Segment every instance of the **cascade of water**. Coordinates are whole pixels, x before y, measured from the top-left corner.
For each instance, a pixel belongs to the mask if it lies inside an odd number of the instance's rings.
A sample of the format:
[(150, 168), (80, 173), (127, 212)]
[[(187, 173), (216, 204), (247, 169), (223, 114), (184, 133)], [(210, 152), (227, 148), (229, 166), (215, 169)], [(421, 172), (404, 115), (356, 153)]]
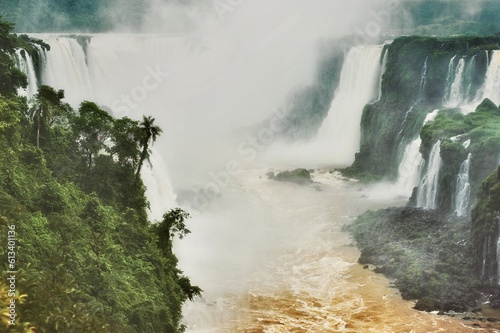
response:
[(38, 87), (38, 83), (36, 75), (36, 70), (35, 72), (33, 61), (30, 55), (23, 49), (17, 49), (15, 53), (16, 55), (16, 64), (19, 70), (20, 70), (26, 75), (28, 83), (26, 89), (19, 88), (18, 93), (19, 95), (27, 97), (28, 100), (32, 98), (37, 92)]
[(485, 82), (480, 92), (480, 100), (487, 98), (491, 99), (497, 106), (500, 102), (500, 51), (496, 49), (493, 53), (487, 69), (486, 74)]
[(73, 38), (61, 38), (52, 36), (43, 40), (50, 45), (50, 50), (48, 54), (43, 50), (45, 64), (42, 76), (43, 83), (52, 86), (57, 89), (63, 89), (68, 92), (66, 95), (66, 100), (75, 107), (79, 105), (82, 100), (93, 100), (92, 87), (84, 51), (80, 44)]
[(423, 125), (427, 124), (428, 122), (433, 121), (436, 117), (440, 110), (438, 109), (436, 109), (429, 113), (428, 113), (424, 119), (424, 121)]
[(471, 153), (469, 153), (467, 158), (461, 165), (459, 173), (457, 177), (456, 191), (455, 196), (455, 211), (458, 216), (466, 216), (468, 208), (470, 195), (469, 170), (471, 158)]
[[(406, 146), (403, 156), (398, 168), (398, 178), (395, 184), (397, 190), (401, 190), (402, 193), (411, 193), (412, 189), (419, 184), (420, 177), (424, 163), (422, 156), (419, 149), (421, 144), (421, 140), (418, 136)], [(422, 126), (434, 119), (439, 111), (438, 108), (432, 112), (427, 114)]]
[(377, 101), (380, 101), (382, 97), (382, 88), (383, 76), (386, 70), (388, 59), (388, 55), (389, 51), (387, 48), (386, 50), (383, 57), (381, 70), (380, 73), (379, 83), (378, 96)]
[(377, 93), (376, 85), (380, 68), (380, 58), (383, 46), (356, 46), (351, 49), (347, 55), (341, 73), (340, 82), (328, 113), (318, 133), (318, 138), (323, 141), (331, 143), (337, 142), (343, 144), (335, 146), (336, 153), (336, 160), (347, 163), (351, 163), (355, 153), (359, 150), (360, 136), (360, 127), (362, 111), (366, 104), (373, 100)]
[(466, 67), (464, 74), (464, 83), (466, 87), (464, 97), (467, 102), (469, 102), (473, 96), (475, 92), (472, 91), (474, 71), (476, 60), (477, 54), (475, 54), (467, 64)]
[(483, 246), (482, 257), (483, 257), (482, 264), (481, 276), (484, 278), (486, 277), (486, 261), (487, 253), (489, 246), (489, 237), (487, 237), (484, 242)]
[(400, 126), (400, 130), (397, 135), (397, 138), (401, 138), (401, 142), (403, 138), (402, 135), (404, 129), (407, 122), (408, 117), (412, 112), (413, 110), (420, 100), (419, 98), (414, 104), (410, 106), (410, 107), (406, 112), (403, 120)]
[(417, 207), (421, 207), (427, 209), (435, 209), (437, 205), (437, 198), (438, 188), (439, 174), (442, 162), (440, 155), (440, 147), (442, 141), (438, 140), (431, 149), (427, 166), (427, 170), (425, 175), (422, 179), (419, 185), (417, 199)]
[(425, 59), (423, 67), (421, 73), (421, 77), (419, 89), (419, 99), (421, 99), (424, 91), (425, 90), (426, 82), (428, 67), (428, 55)]
[(141, 177), (146, 187), (146, 193), (149, 203), (149, 219), (153, 221), (161, 220), (164, 213), (176, 206), (176, 197), (170, 179), (168, 170), (159, 152), (155, 148), (151, 148), (152, 153), (150, 157), (151, 163), (145, 163), (141, 171)]
[(450, 94), (450, 89), (454, 79), (455, 70), (454, 62), (457, 56), (455, 54), (450, 60), (448, 67), (447, 77), (446, 80), (446, 88), (444, 96), (443, 104), (445, 104), (447, 103), (447, 99)]
[[(415, 103), (414, 102), (406, 112), (403, 120), (400, 126), (400, 130), (398, 133), (397, 137), (400, 138), (404, 130), (408, 117), (412, 112), (416, 105), (422, 100), (425, 87), (428, 68), (428, 57), (426, 57), (421, 72), (421, 76), (419, 88), (419, 94), (417, 99)], [(402, 137), (401, 140), (403, 139)]]
[[(166, 53), (159, 51), (167, 44), (159, 41), (169, 40), (169, 37), (155, 37), (127, 35), (102, 35), (89, 37), (89, 43), (86, 51), (74, 37), (68, 36), (42, 36), (43, 40), (49, 44), (51, 48), (49, 52), (39, 49), (42, 63), (42, 83), (50, 85), (57, 89), (64, 89), (66, 100), (76, 109), (82, 100), (92, 100), (99, 104), (113, 107), (112, 97), (123, 95), (129, 98), (121, 103), (130, 109), (144, 101), (148, 94), (152, 97), (153, 87), (160, 86), (165, 76), (161, 66), (145, 65), (141, 67), (143, 59), (152, 54), (151, 57)], [(151, 164), (145, 163), (141, 171), (142, 179), (147, 188), (146, 193), (150, 206), (148, 213), (150, 220), (160, 220), (166, 211), (176, 206), (176, 198), (170, 178), (168, 170), (160, 153), (153, 148), (150, 158)], [(154, 112), (159, 109), (158, 104), (143, 104), (137, 112), (136, 117), (147, 111)], [(137, 75), (131, 65), (140, 67)], [(132, 114), (120, 114), (132, 117)], [(156, 64), (148, 58), (149, 63)]]
[(396, 183), (396, 188), (400, 189), (406, 193), (411, 193), (412, 190), (416, 185), (417, 187), (424, 162), (421, 154), (419, 150), (421, 142), (420, 137), (417, 137), (406, 146), (404, 154), (398, 168), (398, 179)]
[(450, 92), (445, 105), (448, 107), (455, 107), (461, 104), (464, 98), (463, 87), (464, 74), (465, 64), (465, 60), (463, 56), (458, 62), (456, 69), (455, 68), (454, 78), (450, 88)]
[(498, 215), (494, 218), (497, 225), (498, 234), (497, 234), (496, 253), (497, 272), (496, 277), (497, 283), (500, 284), (500, 215)]

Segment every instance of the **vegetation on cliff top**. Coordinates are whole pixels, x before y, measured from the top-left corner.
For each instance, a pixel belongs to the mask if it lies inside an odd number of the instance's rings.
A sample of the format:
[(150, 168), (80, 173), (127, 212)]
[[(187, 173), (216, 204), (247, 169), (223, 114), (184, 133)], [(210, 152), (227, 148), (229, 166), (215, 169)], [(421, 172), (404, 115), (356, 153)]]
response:
[(366, 178), (378, 179), (383, 177), (394, 180), (397, 175), (398, 165), (407, 144), (418, 136), (427, 113), (442, 107), (450, 84), (447, 80), (450, 60), (454, 57), (458, 59), (463, 56), (475, 59), (467, 68), (467, 86), (471, 86), (466, 97), (473, 99), (477, 91), (483, 83), (487, 67), (487, 53), (483, 50), (499, 49), (500, 36), (478, 36), (436, 37), (408, 36), (396, 38), (387, 48), (387, 63), (382, 82), (382, 98), (374, 104), (367, 105), (363, 111), (361, 123), (361, 135), (360, 150), (352, 166), (346, 170), (351, 177), (358, 174)]
[[(472, 203), (482, 181), (498, 166), (500, 146), (500, 110), (490, 99), (486, 99), (476, 108), (475, 112), (465, 115), (454, 109), (440, 111), (434, 121), (430, 122), (423, 127), (420, 135), (422, 140), (421, 149), (422, 155), (427, 159), (431, 148), (437, 140), (442, 140), (440, 154), (443, 161), (439, 180), (440, 192), (438, 196), (438, 207), (443, 212), (451, 212), (453, 196), (456, 184), (456, 179), (460, 166), (467, 157), (468, 153), (472, 154), (470, 169), (470, 180)], [(464, 143), (470, 139), (470, 144), (465, 148)]]
[[(143, 136), (145, 126), (154, 127), (154, 119), (146, 117), (142, 123), (128, 118), (115, 119), (92, 102), (83, 101), (77, 113), (64, 101), (64, 91), (42, 86), (29, 106), (25, 98), (17, 96), (17, 89), (26, 86), (26, 78), (15, 66), (11, 56), (18, 43), (33, 43), (25, 38), (21, 42), (11, 33), (13, 26), (0, 20), (0, 235), (3, 243), (7, 244), (7, 230), (15, 230), (16, 241), (13, 247), (0, 246), (0, 257), (4, 258), (0, 288), (1, 321), (0, 332), (27, 332), (33, 327), (38, 332), (177, 332), (182, 329), (180, 325), (182, 303), (201, 292), (177, 267), (177, 259), (172, 250), (172, 238), (188, 234), (184, 221), (190, 216), (178, 208), (167, 212), (157, 224), (151, 224), (147, 219), (148, 204), (143, 183), (136, 177), (142, 164), (149, 156), (148, 146), (153, 138)], [(11, 270), (15, 270), (15, 294), (7, 297), (11, 286), (7, 278)], [(11, 268), (7, 266), (7, 252), (15, 252), (15, 262)], [(15, 317), (10, 317), (8, 306), (15, 302)], [(10, 325), (10, 320), (14, 320), (15, 326)]]

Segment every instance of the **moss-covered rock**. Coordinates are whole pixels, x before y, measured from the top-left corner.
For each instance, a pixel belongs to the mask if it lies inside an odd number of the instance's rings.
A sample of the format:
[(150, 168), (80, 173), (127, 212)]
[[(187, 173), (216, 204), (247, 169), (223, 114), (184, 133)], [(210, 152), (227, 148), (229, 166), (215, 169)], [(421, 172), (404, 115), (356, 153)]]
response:
[[(450, 61), (455, 57), (456, 61), (463, 57), (467, 60), (465, 85), (470, 88), (464, 94), (466, 99), (472, 99), (484, 81), (489, 56), (487, 50), (498, 49), (499, 36), (478, 37), (474, 36), (440, 38), (416, 36), (406, 36), (395, 39), (387, 48), (387, 64), (382, 83), (382, 97), (376, 104), (366, 106), (363, 112), (361, 124), (361, 138), (360, 151), (356, 156), (351, 170), (352, 174), (371, 174), (392, 179), (396, 178), (398, 165), (402, 157), (406, 144), (419, 135), (426, 115), (435, 109), (441, 108), (449, 91), (448, 73)], [(443, 117), (440, 121), (449, 122), (437, 124), (434, 128), (443, 126), (451, 130), (453, 124), (455, 135), (466, 132), (470, 125), (461, 122), (462, 115), (456, 110), (450, 110), (454, 117)], [(423, 134), (424, 157), (441, 134), (434, 130)]]
[(281, 171), (276, 174), (272, 172), (267, 173), (268, 178), (278, 181), (285, 182), (290, 182), (295, 183), (300, 185), (304, 185), (312, 183), (311, 172), (308, 170), (302, 168), (298, 168), (291, 171)]
[(476, 274), (485, 280), (496, 284), (500, 279), (498, 272), (498, 255), (497, 242), (499, 238), (500, 232), (500, 165), (481, 185), (477, 198), (477, 203), (472, 212), (471, 216), (474, 258)]
[(441, 168), (439, 175), (439, 190), (437, 198), (437, 207), (439, 207), (440, 211), (444, 213), (451, 213), (454, 209), (454, 195), (456, 191), (457, 178), (461, 165), (466, 158), (467, 160), (467, 152), (462, 143), (448, 139), (448, 138), (442, 141), (441, 146), (440, 155), (443, 162)]
[(469, 226), (466, 219), (453, 217), (445, 217), (434, 212), (415, 208), (405, 207), (385, 209), (375, 212), (370, 211), (362, 215), (352, 224), (346, 227), (352, 235), (361, 251), (360, 264), (374, 264), (380, 266), (376, 271), (395, 279), (395, 286), (400, 289), (403, 299), (417, 299), (416, 309), (428, 311), (441, 310), (465, 311), (468, 307), (473, 307), (480, 295), (477, 289), (479, 282), (474, 276), (473, 271), (472, 251), (469, 234)]

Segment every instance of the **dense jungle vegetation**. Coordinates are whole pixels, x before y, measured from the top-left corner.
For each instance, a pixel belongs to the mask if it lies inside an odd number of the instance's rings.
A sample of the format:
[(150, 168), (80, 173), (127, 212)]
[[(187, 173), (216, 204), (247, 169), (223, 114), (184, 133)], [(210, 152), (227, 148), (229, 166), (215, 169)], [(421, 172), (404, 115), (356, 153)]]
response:
[[(127, 118), (115, 119), (93, 102), (83, 101), (78, 110), (73, 110), (64, 100), (64, 91), (41, 85), (34, 99), (29, 101), (17, 94), (18, 89), (27, 86), (26, 76), (16, 68), (12, 55), (16, 48), (22, 47), (30, 52), (29, 44), (40, 43), (42, 47), (49, 47), (39, 41), (13, 35), (13, 24), (0, 20), (0, 232), (2, 267), (2, 278), (0, 282), (1, 332), (8, 332), (88, 332), (182, 332), (180, 323), (182, 303), (201, 293), (177, 267), (177, 259), (172, 250), (172, 240), (190, 233), (184, 222), (190, 215), (178, 208), (165, 212), (162, 221), (148, 221), (145, 188), (140, 177), (140, 170), (149, 157), (151, 144), (162, 131), (151, 117), (144, 117), (141, 122)], [(15, 245), (7, 247), (8, 230), (15, 230)], [(15, 270), (15, 293), (11, 295), (10, 272)], [(8, 252), (15, 252), (14, 265), (9, 268), (7, 258)], [(15, 325), (11, 325), (12, 313), (7, 306), (15, 302)]]

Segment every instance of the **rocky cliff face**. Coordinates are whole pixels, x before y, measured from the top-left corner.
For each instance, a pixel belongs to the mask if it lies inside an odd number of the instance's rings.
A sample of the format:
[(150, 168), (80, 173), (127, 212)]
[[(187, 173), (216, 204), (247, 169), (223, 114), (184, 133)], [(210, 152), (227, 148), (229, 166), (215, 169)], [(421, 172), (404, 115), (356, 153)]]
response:
[(477, 203), (471, 214), (472, 226), (471, 225), (472, 232), (475, 267), (477, 273), (485, 280), (488, 280), (492, 283), (497, 285), (500, 281), (500, 253), (499, 249), (500, 231), (500, 166), (482, 183), (478, 194)]
[[(420, 183), (409, 202), (419, 207), (436, 209), (444, 213), (453, 213), (458, 211), (458, 215), (467, 215), (470, 211), (477, 190), (481, 182), (498, 164), (500, 138), (496, 130), (500, 113), (495, 103), (487, 98), (496, 99), (496, 94), (487, 87), (496, 85), (492, 73), (497, 64), (493, 59), (500, 39), (493, 37), (471, 38), (462, 37), (442, 39), (423, 37), (401, 37), (386, 46), (387, 62), (381, 85), (382, 96), (378, 102), (365, 106), (361, 124), (361, 147), (352, 166), (346, 170), (351, 175), (370, 175), (374, 178), (398, 179), (400, 166), (409, 146), (420, 140), (419, 152), (423, 162), (419, 171)], [(439, 159), (431, 160), (432, 149), (439, 140)], [(460, 185), (461, 167), (467, 169), (467, 183)], [(430, 184), (430, 172), (434, 172), (434, 184)], [(459, 194), (460, 190), (468, 192)]]

